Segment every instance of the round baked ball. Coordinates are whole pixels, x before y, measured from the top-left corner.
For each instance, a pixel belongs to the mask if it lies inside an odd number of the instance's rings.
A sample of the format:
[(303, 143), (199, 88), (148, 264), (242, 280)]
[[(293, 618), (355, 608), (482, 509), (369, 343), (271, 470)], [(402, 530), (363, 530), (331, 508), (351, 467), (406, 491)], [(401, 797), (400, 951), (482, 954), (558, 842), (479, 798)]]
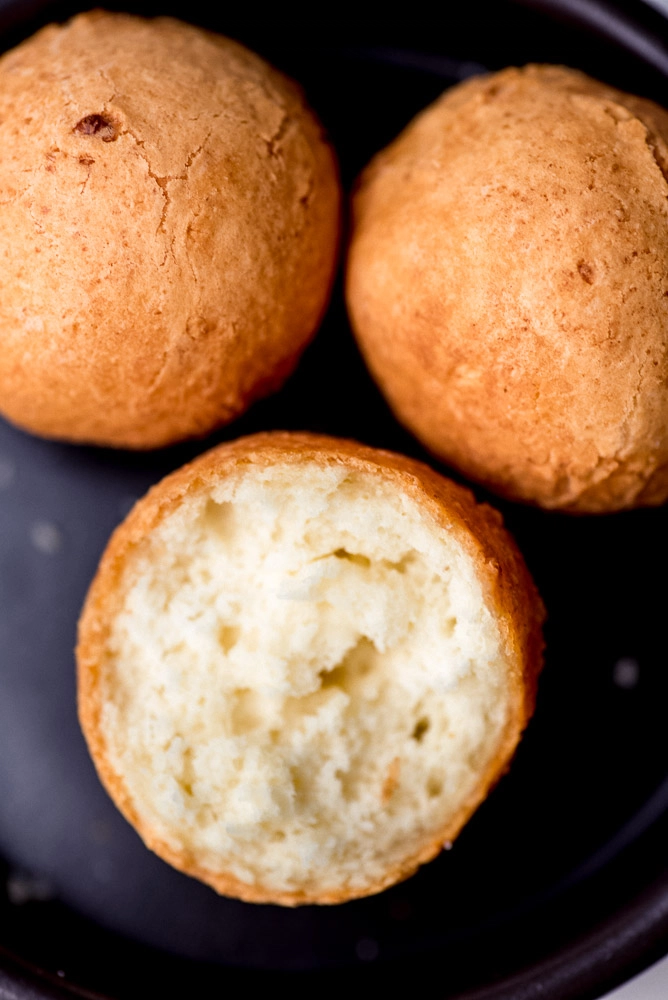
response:
[(652, 102), (616, 91), (571, 69), (530, 65), (474, 79), (457, 86), (416, 118), (396, 141), (374, 159), (362, 177), (357, 192), (346, 284), (350, 313), (365, 359), (400, 420), (434, 453), (472, 478), (507, 497), (565, 511), (598, 512), (664, 502), (668, 489), (668, 114)]
[(477, 505), (470, 493), (417, 462), (350, 442), (303, 434), (274, 433), (250, 437), (213, 449), (159, 483), (137, 504), (106, 550), (80, 620), (78, 652), (79, 715), (97, 770), (112, 798), (149, 847), (173, 865), (225, 894), (256, 902), (333, 903), (374, 893), (408, 876), (449, 844), (506, 768), (531, 712), (542, 655), (542, 605), (523, 560), (495, 510)]
[(239, 415), (257, 397), (276, 389), (292, 370), (324, 313), (336, 263), (339, 222), (339, 182), (333, 153), (298, 87), (255, 55), (234, 42), (169, 18), (150, 20), (97, 11), (45, 29), (0, 59), (0, 411), (18, 425), (45, 436), (131, 448), (149, 448), (204, 434)]

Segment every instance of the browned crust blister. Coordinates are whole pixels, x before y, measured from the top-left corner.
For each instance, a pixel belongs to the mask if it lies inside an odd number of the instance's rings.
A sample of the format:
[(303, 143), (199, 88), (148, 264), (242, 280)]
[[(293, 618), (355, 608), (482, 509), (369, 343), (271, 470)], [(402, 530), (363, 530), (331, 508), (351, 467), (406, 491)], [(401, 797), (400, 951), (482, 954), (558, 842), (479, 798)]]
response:
[[(112, 536), (92, 584), (80, 620), (77, 652), (79, 716), (94, 762), (109, 794), (149, 847), (175, 867), (206, 882), (221, 893), (249, 901), (296, 905), (302, 903), (337, 903), (353, 897), (375, 893), (412, 874), (418, 866), (434, 857), (459, 831), (508, 766), (534, 706), (537, 678), (542, 665), (544, 608), (520, 552), (502, 524), (501, 516), (489, 506), (477, 504), (469, 491), (439, 475), (421, 462), (353, 442), (304, 433), (260, 433), (214, 448), (152, 487)], [(301, 465), (313, 462), (366, 473), (391, 483), (393, 488), (413, 500), (434, 523), (453, 533), (475, 563), (486, 601), (499, 626), (508, 672), (511, 712), (497, 752), (465, 804), (434, 838), (418, 843), (399, 865), (392, 866), (376, 883), (352, 892), (344, 887), (322, 884), (309, 886), (299, 891), (279, 892), (263, 886), (245, 884), (227, 872), (208, 870), (161, 840), (143, 820), (120, 775), (111, 767), (101, 726), (100, 673), (106, 658), (110, 629), (124, 596), (124, 576), (132, 566), (134, 553), (151, 534), (187, 498), (204, 492), (240, 467), (262, 469), (275, 463)]]
[(649, 100), (622, 93), (574, 70), (552, 66), (527, 66), (473, 79), (454, 88), (419, 116), (364, 171), (356, 192), (347, 275), (347, 297), (356, 334), (370, 369), (399, 417), (434, 454), (502, 495), (548, 508), (594, 513), (665, 502), (668, 491), (668, 113)]

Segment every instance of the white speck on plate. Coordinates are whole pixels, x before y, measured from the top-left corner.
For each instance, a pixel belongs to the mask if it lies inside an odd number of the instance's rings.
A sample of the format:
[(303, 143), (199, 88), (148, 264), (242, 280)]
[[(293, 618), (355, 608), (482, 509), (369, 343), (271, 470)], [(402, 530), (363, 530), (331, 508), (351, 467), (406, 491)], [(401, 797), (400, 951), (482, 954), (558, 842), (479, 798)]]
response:
[(94, 819), (90, 825), (90, 835), (93, 842), (102, 845), (107, 844), (112, 838), (112, 830), (111, 825), (108, 821), (101, 819)]
[(363, 961), (372, 961), (378, 958), (379, 952), (379, 948), (378, 944), (375, 940), (365, 938), (358, 941), (356, 947), (356, 953), (358, 958)]
[(7, 489), (14, 482), (16, 475), (16, 471), (14, 463), (9, 459), (0, 456), (0, 490)]
[(640, 671), (638, 660), (624, 657), (619, 659), (614, 665), (613, 670), (613, 682), (619, 687), (625, 689), (632, 689), (638, 684)]
[(9, 901), (14, 905), (21, 905), (31, 902), (48, 901), (54, 897), (54, 890), (48, 881), (42, 877), (19, 871), (11, 871), (7, 878), (6, 888)]
[(110, 859), (105, 857), (101, 857), (96, 860), (93, 865), (93, 876), (96, 881), (102, 883), (108, 883), (112, 881), (114, 876), (113, 865)]
[(40, 552), (47, 555), (55, 555), (62, 547), (63, 543), (63, 539), (61, 531), (55, 524), (45, 521), (35, 521), (30, 528), (30, 539), (35, 549)]

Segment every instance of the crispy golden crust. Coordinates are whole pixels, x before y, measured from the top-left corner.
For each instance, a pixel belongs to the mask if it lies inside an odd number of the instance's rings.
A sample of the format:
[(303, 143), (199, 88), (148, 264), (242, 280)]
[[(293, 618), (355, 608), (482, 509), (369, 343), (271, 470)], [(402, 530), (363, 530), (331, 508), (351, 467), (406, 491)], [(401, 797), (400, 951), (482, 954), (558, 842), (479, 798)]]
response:
[[(161, 481), (137, 505), (111, 538), (89, 592), (79, 624), (79, 639), (77, 649), (79, 718), (98, 772), (112, 799), (151, 849), (177, 868), (204, 881), (219, 892), (251, 902), (272, 902), (290, 906), (305, 903), (335, 903), (378, 892), (414, 873), (418, 866), (436, 856), (447, 842), (451, 842), (506, 769), (534, 707), (537, 679), (542, 665), (544, 608), (520, 552), (503, 526), (500, 514), (488, 506), (477, 504), (470, 492), (411, 459), (349, 441), (308, 434), (275, 432), (259, 434), (216, 447)], [(388, 870), (382, 880), (354, 893), (336, 886), (314, 885), (297, 892), (277, 892), (259, 885), (247, 885), (226, 872), (208, 870), (162, 841), (143, 821), (129, 795), (122, 778), (110, 764), (100, 722), (101, 709), (99, 675), (106, 653), (110, 627), (121, 605), (123, 576), (137, 547), (188, 496), (204, 491), (242, 465), (261, 469), (276, 463), (340, 465), (386, 479), (455, 536), (475, 562), (487, 601), (499, 625), (507, 664), (512, 710), (494, 759), (480, 777), (478, 786), (461, 809), (434, 838), (419, 843), (402, 864)]]
[(0, 59), (0, 242), (4, 250), (0, 256), (0, 411), (17, 424), (45, 436), (134, 448), (149, 448), (205, 433), (237, 416), (256, 398), (276, 389), (287, 377), (318, 326), (329, 297), (337, 255), (340, 201), (335, 157), (299, 88), (255, 55), (234, 42), (168, 18), (149, 20), (98, 11), (78, 16), (63, 26), (51, 25)]
[(575, 71), (559, 67), (531, 66), (474, 79), (452, 89), (423, 113), (364, 171), (356, 194), (347, 278), (347, 296), (354, 327), (369, 366), (399, 417), (434, 453), (501, 494), (550, 508), (594, 513), (662, 502), (668, 497), (668, 176), (668, 114), (652, 102), (616, 91)]

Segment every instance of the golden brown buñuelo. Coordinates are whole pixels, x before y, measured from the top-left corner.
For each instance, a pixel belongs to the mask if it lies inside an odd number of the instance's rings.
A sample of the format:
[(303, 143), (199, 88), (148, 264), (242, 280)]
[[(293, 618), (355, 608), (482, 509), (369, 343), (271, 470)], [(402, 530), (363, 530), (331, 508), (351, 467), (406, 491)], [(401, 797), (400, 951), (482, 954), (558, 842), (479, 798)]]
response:
[(20, 426), (44, 436), (123, 447), (148, 448), (203, 434), (241, 414), (253, 400), (283, 383), (319, 324), (330, 292), (337, 255), (340, 202), (338, 174), (333, 152), (299, 88), (256, 55), (232, 41), (169, 18), (151, 20), (97, 11), (77, 16), (65, 25), (50, 25), (0, 59), (0, 334), (0, 412)]
[[(167, 477), (150, 491), (115, 532), (102, 559), (81, 616), (77, 651), (79, 712), (83, 730), (100, 777), (114, 801), (151, 849), (177, 868), (204, 881), (221, 893), (251, 901), (295, 905), (303, 903), (334, 903), (380, 891), (413, 873), (418, 866), (434, 857), (459, 831), (507, 768), (533, 709), (537, 679), (542, 663), (544, 609), (520, 552), (504, 528), (499, 514), (487, 505), (477, 505), (471, 493), (412, 459), (348, 441), (307, 434), (267, 432), (219, 446)], [(499, 736), (464, 799), (437, 831), (414, 830), (404, 854), (381, 871), (369, 885), (358, 881), (355, 888), (330, 882), (326, 872), (288, 890), (235, 876), (226, 864), (203, 863), (195, 850), (179, 848), (178, 830), (170, 830), (170, 838), (157, 833), (129, 779), (110, 758), (104, 693), (115, 690), (112, 632), (137, 571), (138, 560), (167, 519), (204, 494), (239, 475), (256, 477), (259, 483), (272, 466), (289, 466), (290, 482), (314, 464), (319, 469), (337, 472), (345, 490), (356, 476), (363, 478), (365, 495), (378, 483), (435, 532), (451, 535), (470, 560), (500, 641), (503, 698), (508, 702)], [(121, 698), (132, 697), (132, 686)], [(216, 682), (207, 682), (212, 693)]]
[(347, 275), (347, 296), (354, 328), (367, 363), (398, 416), (433, 453), (500, 494), (545, 507), (577, 512), (599, 512), (664, 502), (668, 493), (668, 113), (650, 101), (621, 92), (568, 68), (530, 66), (472, 79), (452, 89), (419, 116), (363, 173), (356, 193)]

